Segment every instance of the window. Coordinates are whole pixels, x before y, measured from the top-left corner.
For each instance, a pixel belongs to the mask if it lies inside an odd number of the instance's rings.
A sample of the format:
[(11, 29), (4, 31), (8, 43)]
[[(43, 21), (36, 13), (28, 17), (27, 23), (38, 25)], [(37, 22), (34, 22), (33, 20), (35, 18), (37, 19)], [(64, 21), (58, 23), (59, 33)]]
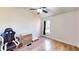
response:
[(46, 20), (46, 28), (45, 33), (48, 34), (50, 33), (50, 20)]

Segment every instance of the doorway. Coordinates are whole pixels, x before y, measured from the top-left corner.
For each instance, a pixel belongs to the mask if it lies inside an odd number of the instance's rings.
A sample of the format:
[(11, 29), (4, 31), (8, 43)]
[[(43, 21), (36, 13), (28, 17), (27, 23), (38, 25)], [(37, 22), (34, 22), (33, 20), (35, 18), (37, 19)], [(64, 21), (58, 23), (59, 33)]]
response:
[(50, 20), (44, 20), (43, 23), (44, 23), (43, 27), (44, 25), (43, 30), (43, 35), (48, 35), (50, 32)]

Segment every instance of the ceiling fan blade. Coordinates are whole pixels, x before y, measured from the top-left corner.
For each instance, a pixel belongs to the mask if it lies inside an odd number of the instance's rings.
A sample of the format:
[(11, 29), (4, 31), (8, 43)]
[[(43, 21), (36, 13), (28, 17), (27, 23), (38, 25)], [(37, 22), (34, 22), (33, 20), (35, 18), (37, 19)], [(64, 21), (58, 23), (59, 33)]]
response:
[(44, 10), (43, 11), (43, 12), (48, 13), (48, 11)]
[(37, 9), (31, 8), (29, 9), (31, 10), (35, 10)]
[(41, 8), (45, 8), (47, 7), (43, 7)]

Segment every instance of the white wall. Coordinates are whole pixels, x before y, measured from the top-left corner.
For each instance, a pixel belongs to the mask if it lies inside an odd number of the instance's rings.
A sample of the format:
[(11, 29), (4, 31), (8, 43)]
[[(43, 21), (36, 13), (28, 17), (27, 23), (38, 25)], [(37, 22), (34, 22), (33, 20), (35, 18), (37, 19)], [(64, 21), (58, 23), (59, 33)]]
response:
[[(72, 12), (68, 13), (60, 15), (53, 17), (51, 21), (52, 21), (51, 26), (51, 33), (52, 31), (53, 36), (58, 37), (56, 38), (67, 39), (76, 39), (77, 37), (76, 38), (77, 34), (77, 24), (78, 18), (77, 20), (78, 16), (77, 18), (78, 15), (77, 12)], [(53, 34), (54, 31), (56, 33)]]
[(5, 28), (10, 27), (14, 29), (17, 33), (18, 34), (22, 34), (23, 33), (27, 34), (32, 33), (33, 34), (33, 38), (35, 38), (39, 36), (40, 30), (40, 22), (41, 22), (39, 17), (35, 15), (31, 14), (33, 13), (28, 13), (30, 12), (23, 10), (25, 9), (15, 8), (0, 8), (0, 33), (2, 33), (3, 32)]
[(54, 16), (52, 16), (45, 19), (49, 19), (51, 23), (50, 26), (51, 24), (51, 30), (50, 28), (51, 32), (50, 34), (52, 38), (56, 38), (60, 40), (62, 40), (68, 42), (75, 43), (79, 43), (79, 39), (78, 34), (79, 36), (79, 29), (78, 31), (79, 27), (79, 11), (73, 11), (69, 12), (62, 14)]

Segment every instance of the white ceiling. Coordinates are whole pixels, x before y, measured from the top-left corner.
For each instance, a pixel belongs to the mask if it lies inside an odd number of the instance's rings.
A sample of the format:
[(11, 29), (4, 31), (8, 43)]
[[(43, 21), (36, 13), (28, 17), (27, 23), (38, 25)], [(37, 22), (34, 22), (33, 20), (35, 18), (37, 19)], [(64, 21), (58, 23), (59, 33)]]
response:
[(49, 13), (48, 14), (44, 13), (40, 14), (40, 16), (45, 17), (53, 15), (51, 16), (53, 16), (64, 13), (69, 12), (76, 10), (78, 10), (79, 8), (72, 7), (68, 8), (70, 7), (55, 7), (53, 8), (48, 8)]
[[(46, 10), (48, 10), (48, 13), (43, 13), (43, 12), (39, 14), (40, 17), (47, 17), (53, 15), (51, 16), (57, 15), (63, 13), (70, 12), (71, 11), (78, 10), (79, 8), (77, 7), (47, 7)], [(21, 7), (21, 9), (25, 9), (24, 10), (36, 15), (38, 15), (37, 12), (36, 10), (30, 10), (30, 8), (39, 8), (37, 7)]]

